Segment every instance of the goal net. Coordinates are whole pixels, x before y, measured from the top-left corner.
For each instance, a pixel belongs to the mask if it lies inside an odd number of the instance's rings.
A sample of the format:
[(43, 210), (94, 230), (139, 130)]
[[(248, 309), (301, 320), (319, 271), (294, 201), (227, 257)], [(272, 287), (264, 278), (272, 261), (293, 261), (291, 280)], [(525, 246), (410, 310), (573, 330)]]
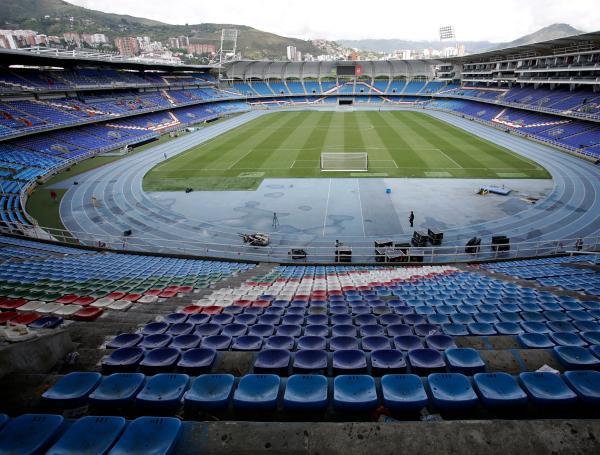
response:
[(368, 171), (368, 153), (364, 152), (322, 152), (320, 161), (321, 171), (338, 171), (355, 172)]

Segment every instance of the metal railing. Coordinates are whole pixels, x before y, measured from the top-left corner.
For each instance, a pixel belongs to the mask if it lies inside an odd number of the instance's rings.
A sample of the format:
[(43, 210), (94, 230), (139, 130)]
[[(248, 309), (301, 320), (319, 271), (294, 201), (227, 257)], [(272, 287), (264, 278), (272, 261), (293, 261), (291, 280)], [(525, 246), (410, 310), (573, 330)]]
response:
[[(31, 239), (50, 240), (74, 246), (86, 246), (105, 250), (168, 254), (186, 256), (249, 260), (259, 262), (310, 263), (324, 263), (341, 262), (336, 260), (336, 248), (333, 240), (324, 239), (306, 243), (275, 244), (283, 239), (273, 238), (274, 243), (265, 247), (257, 247), (243, 244), (237, 234), (231, 233), (229, 238), (223, 235), (223, 240), (212, 242), (200, 240), (177, 240), (150, 238), (142, 235), (118, 236), (50, 228), (14, 223), (0, 227), (0, 233), (25, 236)], [(404, 252), (399, 262), (417, 264), (474, 262), (551, 256), (567, 253), (574, 250), (585, 252), (600, 252), (600, 235), (586, 237), (549, 240), (521, 241), (511, 243), (509, 251), (503, 251), (490, 243), (483, 243), (472, 252), (467, 252), (465, 245), (454, 242), (448, 245), (419, 247), (409, 246), (396, 246)], [(344, 248), (351, 248), (351, 263), (380, 263), (389, 262), (384, 255), (377, 258), (374, 245), (368, 238), (358, 238), (344, 243)], [(306, 258), (293, 260), (290, 253), (292, 249), (305, 250)], [(577, 240), (581, 240), (581, 250), (577, 249)]]

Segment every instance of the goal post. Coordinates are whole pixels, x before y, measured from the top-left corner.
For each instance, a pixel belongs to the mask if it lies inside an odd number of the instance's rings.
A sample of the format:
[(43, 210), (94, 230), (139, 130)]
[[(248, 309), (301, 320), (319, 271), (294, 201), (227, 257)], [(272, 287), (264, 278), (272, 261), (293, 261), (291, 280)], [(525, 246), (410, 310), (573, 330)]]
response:
[(364, 152), (322, 152), (321, 154), (320, 165), (321, 171), (337, 172), (364, 172), (368, 171), (368, 153)]

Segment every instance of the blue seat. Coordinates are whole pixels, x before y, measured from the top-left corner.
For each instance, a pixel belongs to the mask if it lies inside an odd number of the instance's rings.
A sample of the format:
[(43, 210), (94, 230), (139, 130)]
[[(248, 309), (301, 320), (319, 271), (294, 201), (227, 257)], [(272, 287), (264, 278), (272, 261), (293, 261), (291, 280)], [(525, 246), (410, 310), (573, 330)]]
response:
[(465, 375), (458, 373), (435, 373), (428, 376), (428, 383), (431, 390), (432, 398), (434, 404), (437, 408), (445, 410), (470, 409), (478, 404), (478, 398), (469, 381)]
[(570, 322), (564, 321), (552, 321), (547, 323), (547, 327), (549, 328), (551, 332), (562, 332), (575, 333), (580, 331)]
[(137, 346), (146, 350), (151, 350), (165, 347), (169, 345), (172, 340), (172, 336), (168, 334), (156, 334), (150, 335), (144, 337), (144, 338)]
[(496, 322), (494, 326), (499, 335), (518, 335), (523, 334), (523, 331), (519, 324), (512, 322)]
[(233, 323), (228, 325), (223, 328), (221, 334), (224, 335), (232, 337), (241, 336), (246, 334), (248, 330), (248, 329), (247, 325), (238, 323)]
[(451, 315), (452, 322), (456, 324), (462, 324), (466, 325), (475, 322), (473, 318), (470, 314), (458, 313)]
[(280, 377), (273, 374), (249, 374), (242, 377), (234, 394), (233, 403), (235, 408), (250, 410), (270, 410), (276, 408), (280, 385)]
[(132, 347), (136, 346), (143, 340), (144, 336), (139, 333), (122, 333), (114, 338), (107, 344), (107, 348), (112, 349), (116, 349), (128, 347)]
[[(279, 324), (282, 317), (278, 314), (264, 314), (260, 316), (259, 316), (257, 320), (258, 324), (275, 325)], [(218, 316), (222, 316), (224, 315), (220, 315)], [(213, 320), (214, 322), (214, 317)]]
[(176, 408), (180, 405), (182, 398), (188, 387), (190, 380), (188, 374), (181, 374), (161, 373), (150, 377), (142, 389), (136, 397), (136, 405), (144, 408), (160, 410), (161, 409), (169, 409)]
[(329, 327), (326, 325), (316, 324), (306, 325), (304, 332), (305, 336), (316, 336), (327, 337), (329, 334)]
[(283, 399), (283, 405), (285, 409), (290, 410), (315, 411), (322, 410), (327, 407), (328, 399), (328, 386), (327, 377), (320, 375), (293, 375), (288, 378)]
[(422, 348), (418, 349), (414, 349), (408, 352), (408, 357), (411, 368), (411, 372), (416, 374), (423, 375), (432, 373), (445, 371), (446, 366), (442, 354), (436, 350), (428, 348)]
[(394, 325), (403, 323), (402, 322), (402, 318), (400, 315), (393, 313), (387, 313), (389, 314), (384, 314), (379, 317), (379, 323), (386, 326)]
[(27, 326), (32, 329), (50, 329), (55, 328), (59, 326), (63, 323), (63, 318), (56, 316), (44, 316), (28, 324)]
[(600, 345), (600, 331), (585, 331), (581, 333), (581, 335), (590, 345)]
[(448, 323), (446, 324), (442, 324), (441, 327), (444, 334), (451, 336), (465, 336), (470, 335), (466, 325), (457, 323)]
[(570, 406), (575, 404), (577, 400), (577, 396), (567, 385), (558, 374), (547, 372), (523, 372), (519, 376), (522, 385), (533, 403), (542, 407), (557, 406)]
[(323, 314), (312, 314), (306, 317), (306, 324), (308, 325), (313, 324), (326, 325), (329, 323), (329, 319), (327, 315)]
[(206, 314), (199, 313), (190, 315), (186, 322), (189, 322), (195, 325), (197, 325), (207, 323), (210, 319), (210, 315)]
[(406, 371), (406, 358), (400, 350), (390, 349), (382, 349), (380, 350), (376, 350), (371, 353), (371, 366), (373, 375), (382, 375), (396, 373), (402, 373)]
[(85, 404), (89, 395), (99, 384), (102, 378), (101, 373), (91, 372), (74, 372), (66, 375), (59, 379), (52, 387), (42, 394), (42, 398), (48, 403), (59, 408), (71, 408), (80, 406)]
[(143, 372), (147, 374), (152, 374), (163, 371), (169, 371), (174, 369), (179, 359), (181, 354), (178, 349), (167, 347), (154, 349), (147, 352), (144, 358), (140, 363), (140, 367)]
[(264, 346), (267, 349), (285, 349), (291, 351), (294, 347), (295, 343), (295, 339), (293, 337), (280, 335), (275, 335), (268, 338)]
[(425, 323), (421, 324), (415, 324), (414, 329), (415, 335), (423, 337), (440, 333), (440, 326), (434, 324)]
[(570, 370), (593, 369), (600, 369), (600, 359), (593, 355), (589, 349), (577, 346), (555, 346), (553, 349), (556, 356), (559, 361), (565, 368)]
[(126, 423), (126, 419), (122, 417), (108, 416), (103, 417), (91, 416), (86, 416), (75, 421), (53, 446), (46, 453), (46, 455), (64, 455), (71, 454), (75, 455), (86, 454), (105, 454), (113, 445), (125, 429)]
[(543, 315), (541, 312), (533, 311), (522, 311), (520, 315), (523, 320), (527, 322), (546, 322), (547, 320)]
[(356, 349), (346, 349), (344, 350), (339, 350), (334, 352), (332, 358), (333, 370), (334, 374), (358, 374), (367, 372), (367, 360), (364, 352)]
[(220, 335), (214, 335), (208, 336), (203, 339), (201, 343), (201, 347), (203, 348), (215, 350), (228, 350), (232, 343), (232, 338), (227, 335), (222, 334)]
[(167, 455), (173, 452), (173, 450), (180, 436), (182, 423), (179, 419), (172, 417), (140, 417), (129, 423), (120, 439), (109, 453), (109, 455), (129, 455), (134, 454), (157, 455)]
[(118, 372), (135, 371), (137, 368), (144, 355), (144, 350), (139, 347), (129, 347), (127, 348), (121, 348), (114, 351), (106, 358), (102, 360), (102, 370), (105, 372)]
[(205, 337), (218, 334), (221, 332), (222, 326), (218, 324), (212, 323), (206, 323), (200, 324), (195, 326), (195, 331), (194, 333), (202, 337)]
[(576, 393), (584, 404), (595, 406), (600, 405), (600, 372), (589, 370), (582, 370), (578, 371), (567, 371), (564, 375), (564, 380)]
[(133, 403), (135, 398), (145, 383), (145, 375), (138, 373), (115, 373), (103, 378), (100, 384), (89, 396), (89, 401), (92, 405), (109, 407), (113, 408), (117, 408), (129, 405)]
[(423, 344), (420, 338), (414, 335), (408, 335), (404, 336), (398, 336), (394, 338), (394, 344), (395, 348), (404, 351), (409, 351), (415, 349), (423, 348)]
[(216, 351), (212, 349), (200, 348), (195, 348), (183, 352), (177, 366), (177, 370), (191, 375), (195, 375), (209, 372), (215, 362), (216, 356)]
[(162, 334), (166, 332), (170, 325), (163, 321), (159, 322), (154, 322), (147, 324), (142, 328), (141, 332), (144, 336), (149, 335)]
[(441, 314), (433, 314), (427, 316), (427, 322), (430, 324), (439, 326), (443, 324), (450, 323), (450, 320), (448, 316)]
[(301, 373), (305, 374), (312, 373), (322, 373), (327, 369), (328, 363), (328, 358), (327, 353), (323, 350), (301, 350), (296, 352), (293, 360), (292, 369), (294, 373)]
[(413, 334), (411, 329), (409, 325), (403, 324), (390, 324), (392, 325), (388, 325), (386, 329), (389, 336), (395, 337), (398, 336), (404, 336), (411, 335)]
[(446, 360), (450, 371), (460, 373), (467, 375), (471, 375), (485, 371), (485, 363), (477, 350), (470, 348), (450, 348), (445, 351)]
[(244, 335), (236, 338), (231, 348), (232, 350), (247, 351), (255, 351), (259, 350), (262, 346), (263, 342), (263, 338), (259, 336), (253, 335)]
[(233, 319), (233, 314), (222, 313), (220, 314), (216, 314), (212, 316), (211, 317), (211, 322), (214, 323), (221, 325), (226, 325), (232, 323)]
[(395, 411), (416, 411), (421, 409), (427, 405), (428, 401), (428, 397), (422, 382), (419, 376), (411, 374), (391, 374), (381, 377), (381, 386), (384, 406)]
[(273, 335), (275, 330), (275, 326), (267, 324), (257, 324), (250, 326), (248, 331), (248, 335), (253, 336), (251, 335), (262, 337), (267, 337)]
[(360, 336), (364, 337), (371, 336), (379, 336), (384, 335), (385, 331), (384, 327), (380, 325), (376, 324), (370, 324), (368, 325), (364, 325), (359, 328), (359, 330)]
[(184, 404), (186, 408), (199, 409), (222, 409), (227, 407), (232, 393), (235, 377), (230, 374), (205, 374), (197, 377), (192, 383), (190, 389), (184, 394)]
[(578, 334), (570, 332), (554, 332), (550, 334), (550, 336), (557, 346), (581, 346), (579, 347), (587, 346), (587, 344)]
[(522, 320), (517, 312), (501, 312), (499, 313), (498, 314), (498, 318), (501, 322), (510, 323), (518, 323), (522, 322)]
[(185, 322), (181, 322), (183, 323), (172, 324), (166, 333), (174, 337), (176, 336), (185, 335), (192, 333), (196, 325)]
[(297, 344), (297, 350), (314, 349), (319, 349), (323, 350), (326, 349), (327, 342), (325, 338), (321, 336), (316, 336), (306, 335), (299, 338)]
[(514, 377), (506, 373), (499, 372), (497, 373), (476, 373), (473, 378), (475, 387), (478, 392), (485, 407), (492, 409), (524, 406), (528, 401), (528, 397)]
[(255, 324), (257, 320), (257, 316), (253, 315), (253, 314), (252, 314), (245, 313), (237, 315), (234, 319), (234, 323), (241, 324), (246, 326)]
[(43, 453), (54, 440), (61, 430), (64, 420), (62, 416), (49, 414), (25, 414), (8, 421), (0, 432), (0, 455), (30, 455)]
[(550, 339), (548, 335), (544, 334), (530, 333), (523, 333), (525, 334), (518, 335), (517, 339), (521, 345), (525, 348), (532, 349), (546, 349), (551, 348), (555, 346), (554, 342)]
[(193, 334), (189, 334), (185, 335), (175, 336), (170, 343), (169, 347), (181, 350), (185, 350), (195, 348), (199, 345), (201, 338), (200, 336)]
[(254, 363), (254, 372), (258, 374), (270, 374), (287, 375), (290, 363), (291, 356), (289, 351), (282, 349), (267, 349), (259, 352), (256, 356)]
[(467, 324), (469, 332), (473, 335), (480, 336), (486, 336), (497, 335), (497, 331), (495, 329), (493, 324), (489, 323), (477, 322)]
[[(186, 322), (190, 316), (191, 315), (189, 315), (185, 313), (172, 313), (165, 316), (164, 315), (163, 321), (169, 324), (174, 324)], [(193, 322), (195, 324), (199, 322)], [(201, 321), (204, 322), (206, 321)]]
[(451, 348), (456, 347), (456, 343), (454, 341), (450, 336), (441, 334), (434, 335), (430, 335), (425, 338), (427, 346), (432, 349), (443, 350)]
[(342, 324), (338, 325), (334, 325), (332, 329), (332, 336), (334, 337), (339, 336), (343, 336), (356, 337), (357, 335), (357, 329), (354, 325), (346, 324)]
[(335, 336), (330, 339), (329, 348), (331, 351), (344, 350), (354, 349), (358, 349), (359, 343), (357, 339), (353, 337), (349, 336)]
[(365, 351), (372, 351), (384, 349), (391, 349), (391, 345), (390, 341), (387, 337), (383, 336), (367, 336), (362, 339), (362, 349)]
[(335, 408), (341, 410), (361, 411), (370, 410), (376, 407), (378, 403), (378, 399), (375, 384), (373, 377), (366, 375), (341, 375), (335, 377), (333, 386), (334, 392), (334, 398), (333, 403)]
[(282, 324), (277, 328), (276, 333), (278, 335), (289, 336), (296, 337), (301, 335), (302, 329), (300, 325), (296, 324)]
[(540, 322), (522, 322), (521, 326), (525, 332), (529, 333), (538, 334), (548, 334), (552, 331), (545, 325), (547, 324)]

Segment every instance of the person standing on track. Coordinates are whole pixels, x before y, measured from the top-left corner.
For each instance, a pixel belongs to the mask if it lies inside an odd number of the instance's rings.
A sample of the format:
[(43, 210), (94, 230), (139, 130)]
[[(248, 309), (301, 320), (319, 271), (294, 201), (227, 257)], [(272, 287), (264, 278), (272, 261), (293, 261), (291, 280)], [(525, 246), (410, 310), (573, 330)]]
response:
[(414, 224), (414, 219), (415, 217), (413, 211), (411, 211), (409, 217), (409, 221), (411, 229), (412, 228)]
[(162, 155), (164, 156), (164, 160), (167, 160), (167, 156), (166, 152)]
[(278, 228), (279, 224), (278, 218), (276, 212), (273, 212), (273, 216), (272, 227)]

